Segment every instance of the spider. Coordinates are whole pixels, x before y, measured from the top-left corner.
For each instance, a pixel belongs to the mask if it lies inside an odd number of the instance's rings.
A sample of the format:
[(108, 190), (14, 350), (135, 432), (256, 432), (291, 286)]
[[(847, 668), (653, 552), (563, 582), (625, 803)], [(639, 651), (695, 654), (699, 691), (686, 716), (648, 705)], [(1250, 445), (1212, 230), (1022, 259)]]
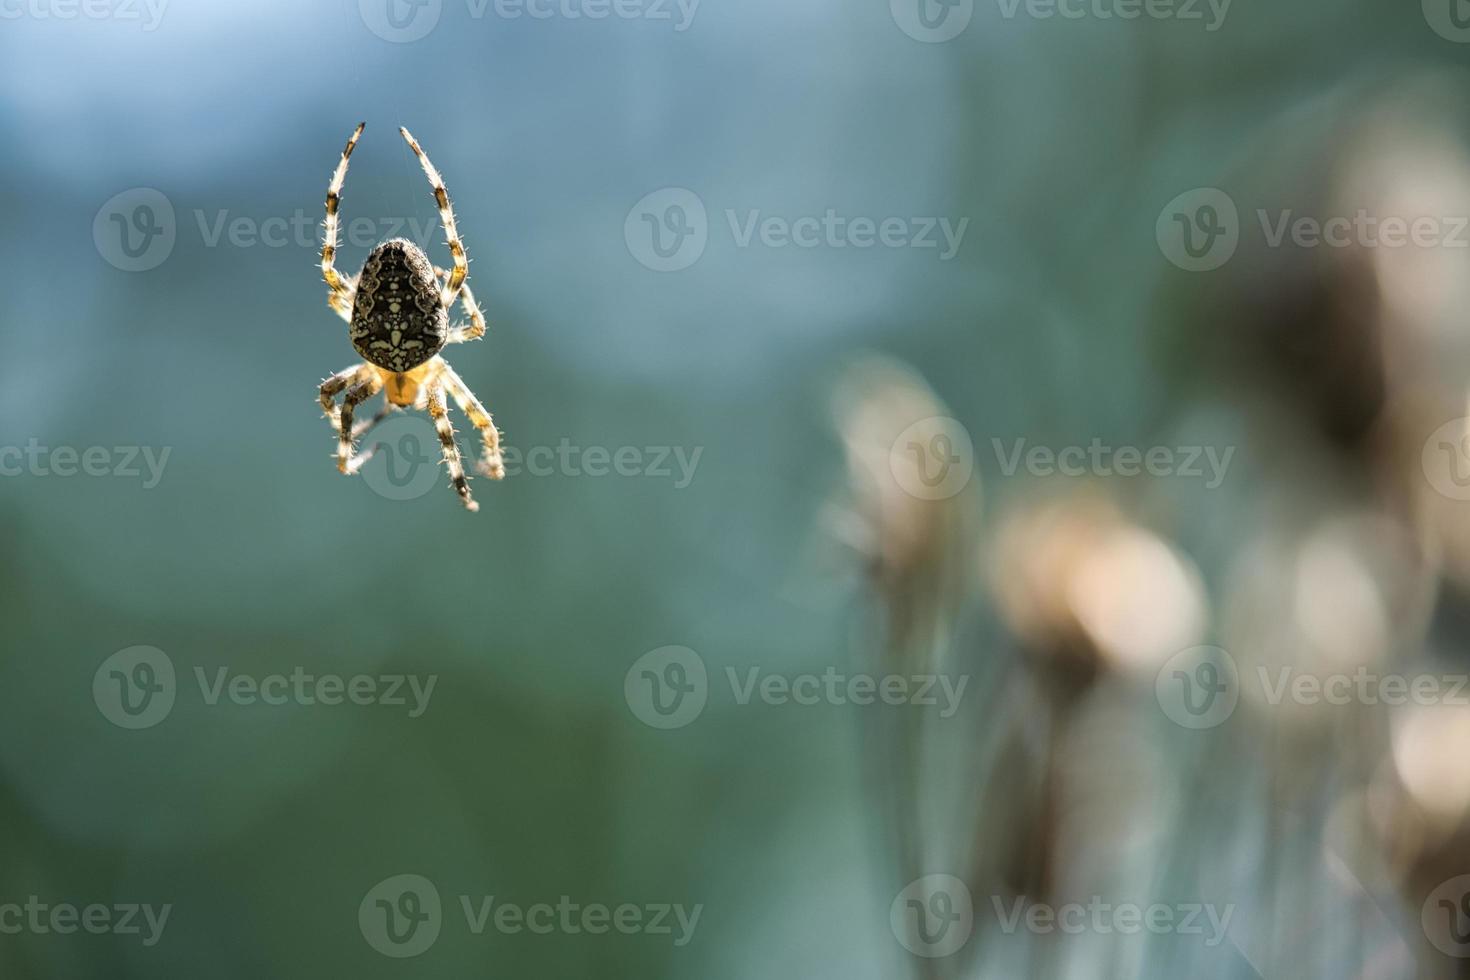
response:
[[(412, 241), (398, 237), (375, 245), (358, 276), (345, 277), (335, 269), (339, 202), (351, 155), (366, 125), (361, 123), (349, 138), (328, 188), (321, 265), (330, 307), (350, 324), (350, 341), (366, 362), (349, 367), (321, 382), (320, 403), (338, 437), (337, 465), (342, 474), (353, 475), (373, 456), (376, 446), (358, 455), (355, 442), (390, 414), (403, 408), (426, 409), (434, 422), (452, 484), (467, 510), (477, 512), (447, 409), (446, 392), (482, 436), (484, 452), (475, 470), (496, 481), (504, 477), (499, 434), (487, 410), (439, 353), (446, 345), (481, 339), (488, 325), (467, 283), (468, 262), (443, 181), (415, 138), (403, 127), (399, 131), (417, 157), (432, 188), (453, 261), (452, 271), (432, 265), (424, 251)], [(380, 392), (386, 393), (383, 408), (371, 419), (354, 423), (354, 410)], [(450, 325), (449, 314), (457, 299), (461, 302), (469, 322)], [(345, 391), (339, 408), (334, 399)]]

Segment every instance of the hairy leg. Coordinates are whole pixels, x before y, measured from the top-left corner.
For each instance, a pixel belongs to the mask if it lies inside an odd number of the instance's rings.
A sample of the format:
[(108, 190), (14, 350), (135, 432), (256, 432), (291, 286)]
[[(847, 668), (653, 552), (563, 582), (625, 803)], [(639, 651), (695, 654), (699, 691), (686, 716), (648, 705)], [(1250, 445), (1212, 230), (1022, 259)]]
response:
[(357, 364), (343, 370), (324, 380), (319, 387), (320, 404), (335, 432), (341, 430), (339, 410), (333, 400), (354, 382), (365, 379), (370, 370), (367, 365)]
[[(476, 340), (484, 336), (487, 330), (487, 324), (482, 311), (475, 299), (468, 283), (466, 281), (461, 288), (461, 303), (470, 319), (469, 324), (452, 324), (447, 342), (453, 344)], [(436, 266), (434, 272), (446, 282), (452, 273)]]
[(478, 504), (473, 500), (463, 467), (460, 452), (455, 441), (453, 428), (448, 416), (444, 389), (437, 377), (428, 384), (428, 409), (441, 443), (444, 458), (453, 486), (465, 507), (471, 512), (478, 511)]
[(348, 141), (329, 185), (326, 198), (326, 216), (324, 226), (324, 239), (321, 254), (321, 265), (323, 276), (329, 288), (328, 304), (345, 319), (350, 318), (354, 283), (337, 272), (335, 265), (335, 255), (338, 242), (338, 212), (342, 188), (345, 181), (350, 156), (366, 124), (360, 123)]
[(453, 266), (441, 294), (441, 301), (446, 308), (451, 307), (458, 296), (467, 274), (468, 264), (463, 244), (458, 234), (450, 200), (447, 194), (442, 178), (416, 140), (405, 128), (400, 127), (400, 132), (418, 159), (431, 186), (452, 257)]
[(496, 480), (503, 479), (505, 474), (500, 445), (500, 435), (488, 411), (453, 369), (446, 362), (440, 371), (443, 385), (482, 437), (484, 452), (476, 467), (480, 474)]
[(346, 392), (340, 412), (338, 456), (338, 467), (340, 472), (349, 475), (356, 473), (372, 456), (372, 451), (354, 456), (355, 436), (353, 417), (356, 407), (381, 391), (383, 383), (378, 373), (372, 370), (370, 376), (353, 384)]

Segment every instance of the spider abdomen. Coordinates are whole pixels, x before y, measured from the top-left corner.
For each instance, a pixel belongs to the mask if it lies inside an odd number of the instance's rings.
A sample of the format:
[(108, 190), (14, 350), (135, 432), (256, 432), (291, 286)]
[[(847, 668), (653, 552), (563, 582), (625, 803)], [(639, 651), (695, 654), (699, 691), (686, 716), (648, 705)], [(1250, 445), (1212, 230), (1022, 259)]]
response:
[(446, 344), (448, 337), (448, 314), (440, 300), (440, 287), (428, 258), (414, 242), (399, 238), (386, 241), (375, 247), (369, 256), (358, 279), (350, 324), (350, 337), (355, 348), (368, 362), (393, 372), (406, 372), (435, 356)]

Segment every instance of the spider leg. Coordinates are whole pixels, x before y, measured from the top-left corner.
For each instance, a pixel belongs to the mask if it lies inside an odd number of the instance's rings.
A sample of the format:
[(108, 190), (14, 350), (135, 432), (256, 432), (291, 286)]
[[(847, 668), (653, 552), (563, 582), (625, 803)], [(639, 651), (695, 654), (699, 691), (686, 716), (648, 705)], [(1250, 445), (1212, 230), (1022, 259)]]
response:
[(448, 415), (444, 388), (437, 376), (428, 383), (428, 411), (434, 422), (441, 444), (444, 458), (453, 486), (465, 507), (473, 513), (479, 509), (471, 494), (468, 482), (463, 469), (460, 452), (454, 438), (454, 431)]
[[(470, 324), (456, 324), (451, 326), (447, 343), (453, 344), (476, 340), (484, 336), (487, 329), (487, 324), (482, 311), (474, 297), (469, 285), (466, 281), (462, 286), (460, 294), (461, 304), (470, 318)], [(441, 267), (435, 266), (434, 270), (437, 276), (447, 281), (451, 273)]]
[(338, 239), (338, 211), (341, 193), (347, 172), (349, 159), (366, 124), (360, 123), (346, 144), (328, 188), (325, 207), (324, 239), (321, 254), (321, 265), (323, 276), (329, 288), (329, 305), (345, 318), (349, 318), (352, 304), (352, 293), (356, 285), (336, 271), (334, 262)]
[(442, 178), (413, 136), (404, 128), (400, 127), (400, 132), (418, 159), (431, 185), (453, 261), (453, 268), (441, 293), (441, 302), (447, 308), (451, 307), (458, 296), (467, 274), (468, 264), (463, 244), (458, 234), (452, 208)]
[(488, 411), (453, 369), (445, 362), (441, 369), (444, 386), (481, 436), (484, 446), (484, 453), (476, 467), (477, 472), (492, 479), (501, 480), (505, 474), (500, 445), (500, 435)]
[(339, 274), (339, 278), (345, 283), (345, 288), (340, 291), (329, 290), (328, 304), (342, 319), (350, 323), (357, 285), (357, 276), (344, 277)]
[(369, 374), (353, 384), (347, 391), (340, 410), (338, 457), (339, 472), (349, 475), (355, 474), (371, 457), (374, 450), (354, 455), (356, 432), (353, 422), (353, 415), (356, 407), (381, 391), (384, 383), (378, 373), (369, 369)]
[(355, 381), (364, 379), (369, 368), (363, 364), (357, 364), (335, 374), (322, 382), (319, 391), (320, 403), (334, 430), (340, 432), (341, 427), (339, 410), (334, 401), (335, 397)]
[[(465, 313), (469, 314), (469, 323), (456, 323), (450, 326), (450, 344), (462, 344), (467, 341), (477, 341), (485, 335), (485, 313), (475, 301), (475, 294), (469, 290), (469, 281), (460, 288), (460, 306), (465, 307)], [(450, 272), (442, 266), (434, 266), (434, 275), (446, 281), (450, 276)]]

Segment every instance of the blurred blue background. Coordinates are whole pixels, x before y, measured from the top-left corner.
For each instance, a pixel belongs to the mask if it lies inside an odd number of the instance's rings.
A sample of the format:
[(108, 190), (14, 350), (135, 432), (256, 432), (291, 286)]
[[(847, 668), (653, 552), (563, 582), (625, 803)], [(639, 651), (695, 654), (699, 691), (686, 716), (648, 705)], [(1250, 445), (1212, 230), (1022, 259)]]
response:
[[(596, 0), (560, 1), (544, 19), (460, 0), (224, 3), (13, 0), (0, 4), (1, 183), (0, 446), (107, 450), (103, 476), (25, 470), (0, 479), (0, 605), (6, 626), (0, 674), (0, 901), (172, 904), (167, 932), (151, 947), (128, 935), (0, 934), (0, 972), (9, 977), (524, 975), (890, 977), (956, 968), (909, 957), (888, 926), (896, 879), (880, 741), (854, 705), (737, 704), (725, 670), (789, 674), (851, 668), (883, 643), (862, 556), (830, 529), (850, 480), (832, 394), (865, 351), (909, 363), (972, 437), (987, 522), (1036, 490), (1000, 472), (990, 439), (1146, 445), (1215, 438), (1241, 447), (1235, 480), (1217, 494), (1133, 485), (1213, 590), (1230, 563), (1274, 457), (1253, 450), (1251, 401), (1204, 375), (1237, 330), (1235, 289), (1266, 296), (1260, 281), (1190, 279), (1162, 256), (1154, 229), (1165, 204), (1193, 187), (1226, 185), (1240, 201), (1294, 201), (1333, 167), (1298, 166), (1368, 105), (1410, 107), (1458, 146), (1466, 46), (1436, 30), (1416, 4), (1235, 1), (1222, 21), (1042, 17), (965, 0), (963, 32), (940, 41), (900, 1), (635, 3), (595, 20)], [(426, 181), (395, 129), (409, 126), (445, 177), (490, 335), (445, 355), (494, 414), (510, 447), (637, 448), (639, 476), (588, 475), (582, 465), (474, 482), (480, 514), (463, 513), (442, 474), (405, 492), (379, 460), (353, 480), (338, 475), (315, 386), (355, 357), (316, 268), (323, 194), (346, 137), (366, 119), (345, 188), (340, 269), (356, 272), (372, 241), (404, 233), (449, 262)], [(690, 943), (659, 935), (470, 933), (456, 897), (704, 906)], [(208, 703), (194, 677), (233, 674), (434, 675), (438, 683), (421, 717), (390, 706)], [(446, 905), (439, 940), (415, 961), (382, 956), (364, 936), (358, 905), (384, 879), (411, 872), (434, 882)], [(647, 725), (623, 693), (634, 661), (670, 644), (695, 650), (710, 672), (710, 702), (696, 722), (669, 732)], [(168, 716), (134, 731), (100, 711), (112, 655), (141, 645), (161, 651), (177, 674)], [(743, 228), (831, 212), (846, 220), (903, 218), (902, 244), (794, 246)], [(1021, 656), (1016, 626), (971, 582), (973, 608), (954, 626), (980, 663)], [(671, 271), (660, 271), (647, 217), (692, 220)], [(983, 757), (999, 685), (982, 696), (953, 740)], [(1012, 976), (1065, 971), (1025, 958), (1003, 960)], [(1244, 955), (1210, 962), (1216, 975), (1254, 975)], [(1156, 958), (1109, 975), (1162, 975)], [(396, 434), (429, 452), (433, 438), (410, 426)], [(136, 446), (140, 476), (117, 472)], [(936, 248), (911, 240), (927, 222)]]

